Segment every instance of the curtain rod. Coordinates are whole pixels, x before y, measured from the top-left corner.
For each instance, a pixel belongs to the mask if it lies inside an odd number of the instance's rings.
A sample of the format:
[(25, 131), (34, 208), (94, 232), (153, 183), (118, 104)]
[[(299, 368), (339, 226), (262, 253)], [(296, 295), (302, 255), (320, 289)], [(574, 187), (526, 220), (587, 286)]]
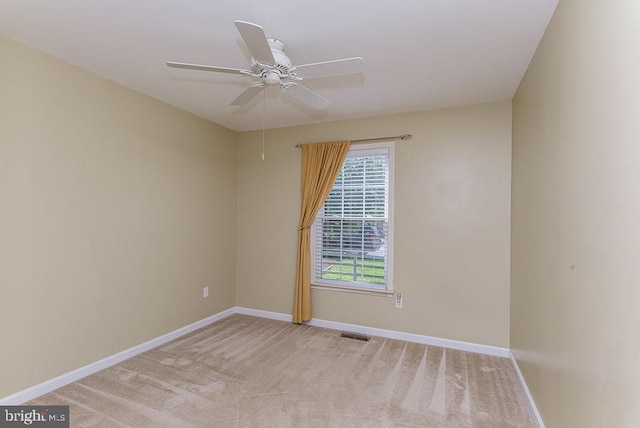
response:
[[(373, 141), (379, 140), (394, 139), (406, 140), (412, 138), (412, 134), (403, 134), (401, 135), (384, 137), (370, 138), (365, 139), (351, 140), (351, 143), (356, 143), (360, 142)], [(303, 144), (304, 143), (298, 143), (295, 147), (301, 148)]]

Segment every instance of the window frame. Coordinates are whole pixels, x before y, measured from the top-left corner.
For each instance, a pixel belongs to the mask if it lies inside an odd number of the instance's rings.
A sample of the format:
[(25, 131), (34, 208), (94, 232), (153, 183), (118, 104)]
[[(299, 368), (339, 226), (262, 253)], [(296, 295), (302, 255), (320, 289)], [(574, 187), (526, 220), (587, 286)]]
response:
[(389, 296), (393, 295), (393, 251), (394, 183), (394, 163), (395, 141), (383, 141), (379, 142), (359, 143), (352, 143), (346, 157), (358, 157), (376, 154), (383, 152), (388, 155), (387, 212), (386, 266), (386, 274), (387, 280), (384, 288), (369, 286), (365, 283), (361, 283), (353, 282), (353, 285), (348, 285), (343, 281), (322, 279), (316, 277), (316, 267), (317, 222), (315, 219), (310, 230), (311, 261), (312, 265), (311, 274), (311, 287), (317, 289), (323, 289), (337, 291)]

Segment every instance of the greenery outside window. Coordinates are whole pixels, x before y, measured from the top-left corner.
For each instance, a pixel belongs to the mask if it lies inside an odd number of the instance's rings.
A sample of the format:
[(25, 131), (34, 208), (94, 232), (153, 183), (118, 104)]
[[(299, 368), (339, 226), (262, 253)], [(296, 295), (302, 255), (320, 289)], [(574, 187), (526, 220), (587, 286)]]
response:
[(311, 285), (317, 286), (388, 293), (392, 293), (392, 218), (393, 142), (386, 143), (352, 144), (331, 192), (317, 216), (311, 231), (312, 271)]

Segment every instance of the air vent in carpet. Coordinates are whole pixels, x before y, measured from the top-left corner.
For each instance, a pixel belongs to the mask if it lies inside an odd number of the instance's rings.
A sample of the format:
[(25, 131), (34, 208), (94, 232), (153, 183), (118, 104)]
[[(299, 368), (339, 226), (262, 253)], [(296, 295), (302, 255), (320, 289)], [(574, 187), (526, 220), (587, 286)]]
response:
[(368, 342), (371, 338), (368, 336), (364, 334), (356, 333), (357, 332), (342, 331), (341, 333), (341, 337), (358, 340), (362, 341), (366, 341)]

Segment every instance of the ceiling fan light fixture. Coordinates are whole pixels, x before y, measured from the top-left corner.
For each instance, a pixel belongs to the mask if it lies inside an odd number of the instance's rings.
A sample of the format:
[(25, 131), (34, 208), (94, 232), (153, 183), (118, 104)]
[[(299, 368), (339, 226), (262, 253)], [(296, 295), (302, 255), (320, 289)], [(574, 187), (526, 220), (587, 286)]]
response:
[(267, 85), (272, 86), (277, 85), (281, 83), (281, 81), (280, 77), (278, 73), (274, 71), (271, 71), (266, 74), (264, 78), (264, 81)]

